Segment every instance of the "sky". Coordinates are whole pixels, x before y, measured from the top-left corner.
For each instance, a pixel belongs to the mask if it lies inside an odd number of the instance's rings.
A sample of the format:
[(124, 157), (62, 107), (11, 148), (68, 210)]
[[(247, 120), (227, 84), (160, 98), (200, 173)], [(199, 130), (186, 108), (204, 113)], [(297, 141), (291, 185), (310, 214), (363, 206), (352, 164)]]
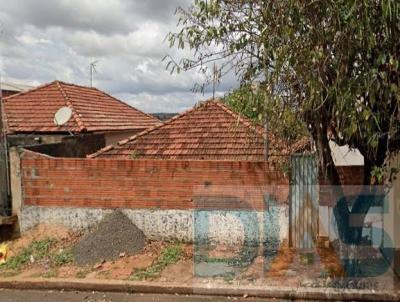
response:
[[(193, 0), (8, 0), (0, 0), (0, 70), (2, 80), (33, 85), (37, 85), (57, 80), (88, 86), (90, 82), (90, 63), (97, 60), (94, 78), (94, 86), (109, 93), (135, 107), (146, 112), (180, 112), (211, 96), (211, 86), (204, 95), (190, 92), (195, 83), (204, 83), (204, 77), (194, 70), (175, 75), (166, 70), (166, 62), (162, 62), (163, 57), (168, 54), (179, 60), (183, 54), (191, 55), (186, 51), (182, 53), (175, 49), (170, 49), (165, 37), (171, 31), (176, 32), (178, 17), (173, 14), (177, 6), (188, 7)], [(233, 87), (233, 80), (220, 83), (216, 94), (220, 96)]]

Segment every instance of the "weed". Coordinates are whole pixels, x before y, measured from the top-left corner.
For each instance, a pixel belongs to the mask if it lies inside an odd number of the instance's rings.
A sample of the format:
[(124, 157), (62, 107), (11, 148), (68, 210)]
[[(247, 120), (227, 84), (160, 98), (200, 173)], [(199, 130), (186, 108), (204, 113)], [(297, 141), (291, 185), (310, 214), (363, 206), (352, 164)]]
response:
[(6, 263), (2, 265), (3, 268), (8, 269), (14, 270), (18, 270), (24, 265), (30, 261), (30, 257), (32, 254), (32, 250), (30, 247), (26, 247), (28, 248), (23, 249), (19, 254), (15, 256), (10, 258)]
[(62, 250), (57, 253), (53, 254), (51, 258), (52, 258), (52, 263), (56, 266), (62, 266), (73, 262), (73, 255), (71, 251), (72, 250)]
[(161, 254), (155, 263), (151, 266), (147, 268), (142, 270), (138, 270), (131, 278), (133, 280), (141, 280), (154, 278), (159, 276), (162, 271), (169, 265), (173, 264), (179, 261), (181, 257), (182, 253), (182, 247), (179, 245), (170, 245), (162, 250)]
[(81, 278), (79, 279), (85, 278), (88, 273), (88, 271), (86, 270), (80, 270), (76, 272), (75, 277), (77, 278)]
[(143, 154), (137, 151), (133, 151), (130, 155), (130, 158), (133, 159), (137, 159), (143, 156)]
[(177, 262), (180, 258), (182, 254), (182, 247), (179, 245), (171, 245), (173, 246), (169, 246), (162, 250), (160, 259), (159, 261), (166, 266)]
[(13, 270), (19, 270), (33, 258), (35, 261), (40, 260), (47, 256), (50, 249), (51, 245), (55, 243), (55, 240), (51, 238), (47, 238), (47, 239), (39, 241), (34, 241), (27, 247), (22, 250), (19, 254), (15, 256), (10, 258), (6, 263), (2, 265), (3, 268)]
[(9, 277), (13, 277), (19, 274), (19, 272), (18, 271), (14, 271), (8, 270), (9, 271), (4, 271), (0, 272), (0, 276), (5, 278)]
[(47, 256), (51, 246), (57, 241), (51, 238), (48, 238), (40, 241), (33, 241), (31, 244), (33, 252), (33, 255), (35, 259), (42, 259), (46, 256)]
[(230, 284), (232, 283), (235, 277), (235, 273), (231, 272), (224, 274), (223, 277), (224, 281)]
[(41, 277), (46, 278), (52, 278), (57, 277), (57, 272), (54, 270), (49, 270), (51, 271), (46, 272), (41, 275)]

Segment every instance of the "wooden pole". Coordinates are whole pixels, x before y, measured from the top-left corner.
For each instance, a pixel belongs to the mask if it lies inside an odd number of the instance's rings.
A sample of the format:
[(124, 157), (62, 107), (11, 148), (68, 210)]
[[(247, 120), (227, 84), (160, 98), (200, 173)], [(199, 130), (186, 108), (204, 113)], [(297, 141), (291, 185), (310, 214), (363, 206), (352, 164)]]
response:
[(268, 118), (266, 113), (264, 121), (264, 131), (265, 135), (264, 148), (264, 160), (267, 161), (268, 161), (268, 130)]
[(9, 188), (8, 169), (8, 159), (7, 140), (5, 129), (4, 113), (3, 108), (3, 103), (1, 81), (1, 76), (0, 78), (0, 215), (5, 216), (8, 205)]

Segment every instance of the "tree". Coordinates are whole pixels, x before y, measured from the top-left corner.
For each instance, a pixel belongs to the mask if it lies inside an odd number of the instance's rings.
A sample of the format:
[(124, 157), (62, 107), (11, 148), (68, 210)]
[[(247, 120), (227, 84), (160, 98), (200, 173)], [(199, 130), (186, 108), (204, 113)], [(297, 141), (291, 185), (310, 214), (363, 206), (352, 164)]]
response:
[[(327, 183), (333, 186), (338, 202), (334, 211), (341, 241), (350, 244), (360, 244), (362, 227), (351, 227), (349, 219), (351, 212), (365, 216), (371, 204), (361, 197), (356, 200), (350, 213), (341, 186), (341, 182), (330, 152), (329, 139), (357, 148), (364, 156), (365, 164), (364, 184), (371, 184), (371, 175), (383, 167), (388, 156), (398, 149), (399, 128), (400, 78), (399, 66), (400, 56), (400, 3), (396, 0), (334, 0), (318, 1), (282, 0), (278, 1), (258, 0), (197, 0), (187, 9), (178, 8), (180, 31), (169, 35), (170, 45), (193, 50), (193, 56), (177, 62), (171, 59), (167, 67), (173, 70), (198, 68), (204, 71), (211, 62), (219, 62), (219, 74), (224, 75), (233, 72), (242, 83), (250, 83), (256, 78), (264, 83), (263, 89), (270, 100), (288, 104), (293, 111), (299, 113), (315, 141), (319, 166)], [(373, 188), (366, 188), (362, 195), (369, 194)]]
[(271, 129), (281, 138), (285, 140), (289, 145), (297, 142), (301, 139), (308, 135), (307, 128), (305, 124), (298, 120), (298, 112), (289, 106), (281, 102), (266, 102), (263, 91), (259, 91), (255, 92), (249, 84), (245, 84), (233, 90), (224, 97), (223, 101), (235, 111), (241, 113), (256, 123), (263, 123), (265, 114), (268, 117), (269, 127)]

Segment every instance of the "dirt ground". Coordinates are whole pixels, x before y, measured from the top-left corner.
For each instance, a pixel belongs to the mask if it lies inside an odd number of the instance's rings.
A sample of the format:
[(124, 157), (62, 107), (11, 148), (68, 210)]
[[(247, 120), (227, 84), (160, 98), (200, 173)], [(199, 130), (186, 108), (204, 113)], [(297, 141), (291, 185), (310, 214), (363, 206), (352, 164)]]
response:
[(39, 224), (34, 228), (26, 232), (23, 236), (19, 238), (9, 242), (8, 247), (9, 245), (8, 258), (9, 258), (18, 254), (23, 249), (27, 247), (31, 242), (36, 241), (44, 240), (50, 237), (53, 238), (62, 243), (64, 242), (67, 245), (73, 245), (82, 234), (77, 232), (73, 232), (67, 228), (61, 225)]
[[(305, 287), (339, 287), (384, 290), (397, 289), (398, 281), (390, 270), (373, 278), (367, 278), (346, 280), (341, 262), (332, 248), (319, 247), (305, 254), (290, 248), (286, 244), (282, 244), (279, 250), (273, 255), (265, 256), (268, 247), (253, 247), (245, 253), (238, 247), (232, 247), (220, 245), (214, 246), (194, 246), (190, 244), (147, 241), (144, 248), (137, 254), (132, 256), (121, 253), (117, 259), (112, 261), (102, 261), (94, 265), (78, 266), (68, 252), (79, 240), (83, 234), (73, 232), (61, 226), (47, 225), (40, 225), (25, 234), (20, 238), (9, 243), (9, 252), (6, 265), (0, 266), (0, 278), (14, 277), (73, 278), (130, 280), (154, 280), (160, 282), (178, 282), (182, 284), (205, 284), (216, 285), (221, 284), (246, 285)], [(39, 251), (32, 249), (34, 242)]]

